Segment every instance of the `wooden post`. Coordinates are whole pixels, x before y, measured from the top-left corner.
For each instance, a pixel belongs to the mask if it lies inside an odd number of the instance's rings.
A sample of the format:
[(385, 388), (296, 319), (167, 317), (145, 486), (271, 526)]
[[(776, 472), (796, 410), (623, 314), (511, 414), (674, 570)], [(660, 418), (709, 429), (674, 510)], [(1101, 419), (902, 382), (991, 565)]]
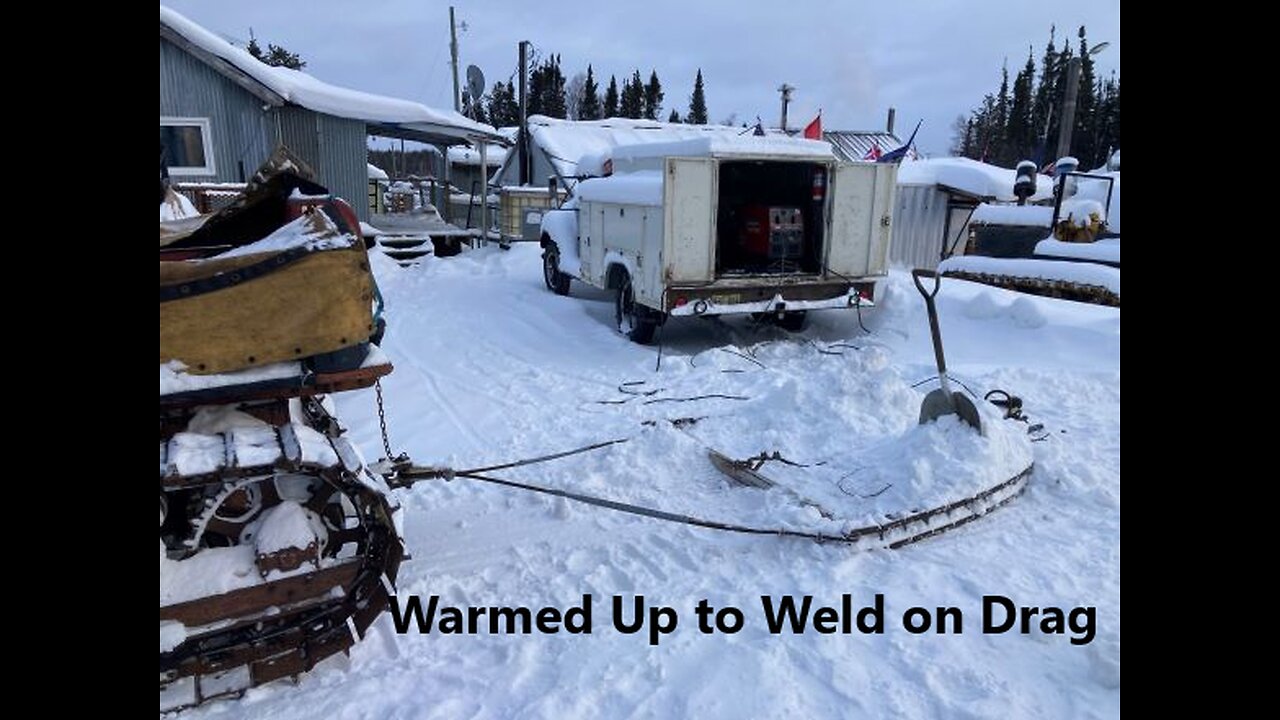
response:
[(450, 48), (451, 54), (452, 75), (453, 87), (453, 97), (455, 112), (461, 112), (458, 69), (458, 46), (456, 33), (455, 16), (455, 9), (451, 5), (449, 9), (451, 42)]

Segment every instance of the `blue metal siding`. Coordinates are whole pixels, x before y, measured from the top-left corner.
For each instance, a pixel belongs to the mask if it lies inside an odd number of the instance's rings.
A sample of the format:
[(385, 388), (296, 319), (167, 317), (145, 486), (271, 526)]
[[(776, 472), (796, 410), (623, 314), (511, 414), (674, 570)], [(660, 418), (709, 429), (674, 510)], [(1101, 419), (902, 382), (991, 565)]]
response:
[(364, 221), (369, 221), (367, 165), (368, 158), (366, 126), (363, 121), (341, 118), (329, 115), (320, 115), (320, 143), (319, 152), (322, 168), (317, 170), (320, 183), (329, 188), (331, 192), (347, 201), (355, 210), (358, 217)]
[[(162, 38), (160, 42), (160, 116), (209, 118), (216, 176), (182, 176), (180, 180), (232, 182), (245, 180), (267, 157), (274, 144), (273, 112), (263, 110), (263, 102), (201, 61)], [(243, 165), (244, 178), (240, 173)]]

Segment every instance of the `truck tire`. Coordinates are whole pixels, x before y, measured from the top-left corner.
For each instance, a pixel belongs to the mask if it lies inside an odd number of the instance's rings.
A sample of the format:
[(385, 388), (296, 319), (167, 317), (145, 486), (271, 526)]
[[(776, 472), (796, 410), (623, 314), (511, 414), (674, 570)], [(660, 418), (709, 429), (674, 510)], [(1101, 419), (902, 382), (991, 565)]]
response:
[(617, 323), (620, 331), (627, 335), (629, 339), (638, 344), (646, 345), (652, 341), (658, 322), (653, 316), (654, 312), (635, 302), (631, 280), (628, 274), (624, 274), (621, 284), (618, 288), (615, 306)]
[(805, 326), (807, 318), (807, 313), (803, 310), (786, 312), (782, 317), (777, 319), (776, 322), (779, 327), (790, 332), (800, 332)]
[(543, 259), (544, 281), (547, 287), (556, 294), (563, 296), (568, 294), (571, 277), (559, 271), (559, 255), (558, 248), (554, 243), (548, 242), (544, 248)]

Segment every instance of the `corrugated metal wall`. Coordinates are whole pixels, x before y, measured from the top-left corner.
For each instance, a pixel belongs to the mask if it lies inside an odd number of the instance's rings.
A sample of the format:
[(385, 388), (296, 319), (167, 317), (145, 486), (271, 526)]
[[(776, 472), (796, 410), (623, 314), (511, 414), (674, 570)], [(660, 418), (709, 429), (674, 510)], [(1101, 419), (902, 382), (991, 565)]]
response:
[(943, 243), (944, 228), (946, 221), (948, 196), (934, 186), (910, 185), (900, 185), (897, 189), (897, 196), (894, 211), (890, 258), (891, 264), (915, 268), (935, 268), (939, 261)]
[(318, 182), (328, 188), (331, 193), (348, 201), (362, 221), (370, 219), (367, 198), (367, 146), (365, 122), (326, 115), (295, 106), (280, 108), (280, 122), (282, 139), (285, 145), (312, 168)]
[(273, 115), (262, 110), (263, 102), (204, 63), (165, 40), (160, 39), (160, 116), (209, 118), (216, 176), (182, 176), (180, 180), (236, 182), (245, 180), (268, 156), (274, 140)]
[(954, 242), (954, 254), (963, 254), (968, 233), (967, 223), (973, 209), (977, 203), (976, 199), (952, 195), (932, 185), (898, 185), (893, 221), (893, 231), (890, 258), (891, 264), (909, 267), (935, 269), (945, 249), (951, 249)]

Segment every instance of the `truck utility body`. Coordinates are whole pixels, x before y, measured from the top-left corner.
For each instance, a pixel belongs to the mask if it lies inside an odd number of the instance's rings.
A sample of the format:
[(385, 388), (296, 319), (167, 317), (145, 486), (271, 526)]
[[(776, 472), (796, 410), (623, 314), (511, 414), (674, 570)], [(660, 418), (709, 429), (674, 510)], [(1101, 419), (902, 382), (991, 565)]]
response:
[[(797, 329), (807, 310), (870, 304), (876, 278), (886, 275), (897, 165), (836, 162), (827, 143), (778, 137), (710, 137), (671, 143), (653, 143), (613, 149), (611, 175), (581, 181), (565, 208), (544, 215), (542, 239), (548, 286), (559, 292), (567, 291), (568, 276), (601, 288), (619, 290), (619, 319), (647, 326), (648, 334), (668, 316), (768, 313)], [(644, 327), (632, 339), (647, 340)]]

